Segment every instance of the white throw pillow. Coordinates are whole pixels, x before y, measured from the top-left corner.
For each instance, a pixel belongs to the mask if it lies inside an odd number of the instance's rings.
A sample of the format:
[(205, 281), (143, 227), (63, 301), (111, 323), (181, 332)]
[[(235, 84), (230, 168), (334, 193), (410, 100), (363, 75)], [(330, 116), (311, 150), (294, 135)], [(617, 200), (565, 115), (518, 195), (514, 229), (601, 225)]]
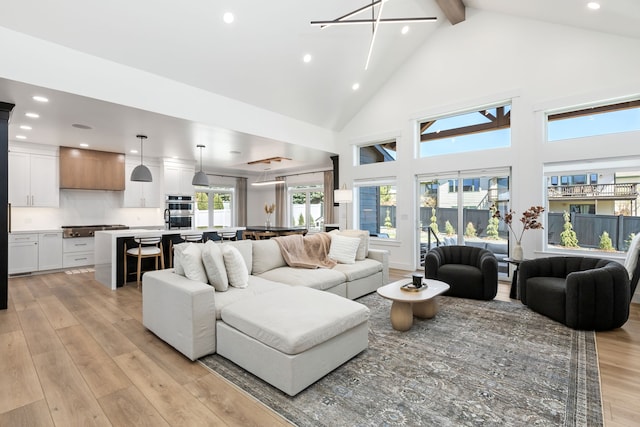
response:
[(209, 284), (213, 286), (216, 291), (220, 291), (222, 292), (227, 290), (229, 284), (222, 252), (220, 244), (216, 244), (210, 239), (205, 245), (202, 251), (202, 259), (208, 280)]
[(223, 245), (222, 250), (227, 275), (230, 285), (239, 288), (246, 288), (248, 285), (249, 276), (246, 264), (240, 252), (236, 247), (229, 245)]
[(204, 283), (208, 283), (206, 272), (202, 260), (202, 248), (205, 246), (201, 244), (189, 244), (182, 252), (182, 265), (186, 277), (192, 280)]
[(181, 243), (173, 246), (173, 264), (174, 272), (182, 276), (186, 276), (182, 265), (183, 254), (183, 250), (190, 244), (188, 243)]
[(370, 235), (368, 230), (333, 230), (329, 233), (332, 235), (338, 235), (348, 237), (359, 237), (360, 241), (356, 255), (356, 260), (365, 260), (368, 254), (369, 244), (369, 239)]
[(328, 257), (342, 264), (351, 264), (355, 263), (356, 254), (361, 240), (357, 237), (347, 237), (337, 234), (331, 236), (331, 243)]

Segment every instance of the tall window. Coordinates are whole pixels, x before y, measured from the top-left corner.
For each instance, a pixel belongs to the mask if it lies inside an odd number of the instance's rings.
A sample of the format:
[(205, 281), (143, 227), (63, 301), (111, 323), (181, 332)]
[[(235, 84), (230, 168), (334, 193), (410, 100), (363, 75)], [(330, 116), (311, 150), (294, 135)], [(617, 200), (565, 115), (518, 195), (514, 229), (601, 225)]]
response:
[(383, 238), (396, 239), (396, 185), (392, 182), (383, 182), (379, 183), (356, 183), (357, 195), (357, 204), (355, 207), (358, 214), (356, 226), (363, 230), (368, 230), (371, 236)]
[(290, 224), (293, 226), (306, 226), (311, 231), (322, 231), (324, 223), (324, 194), (323, 185), (308, 185), (292, 187), (289, 190), (291, 203), (290, 208)]
[(420, 157), (425, 157), (504, 147), (510, 147), (510, 127), (511, 105), (501, 105), (496, 107), (486, 108), (464, 113), (427, 120), (420, 123)]
[(234, 188), (218, 188), (205, 191), (196, 192), (195, 221), (195, 226), (199, 228), (216, 227), (230, 227), (234, 225), (234, 208), (233, 204), (234, 192)]

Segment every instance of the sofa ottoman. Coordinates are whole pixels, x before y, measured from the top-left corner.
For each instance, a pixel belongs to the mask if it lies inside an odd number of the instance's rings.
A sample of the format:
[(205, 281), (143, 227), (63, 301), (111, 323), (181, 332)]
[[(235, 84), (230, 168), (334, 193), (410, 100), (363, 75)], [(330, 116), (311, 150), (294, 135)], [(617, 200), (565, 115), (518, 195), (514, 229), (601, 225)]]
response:
[(367, 348), (368, 340), (369, 309), (361, 304), (330, 293), (303, 287), (282, 288), (256, 297), (251, 297), (226, 306), (221, 313), (221, 320), (216, 321), (217, 353), (228, 359), (289, 395), (293, 396)]

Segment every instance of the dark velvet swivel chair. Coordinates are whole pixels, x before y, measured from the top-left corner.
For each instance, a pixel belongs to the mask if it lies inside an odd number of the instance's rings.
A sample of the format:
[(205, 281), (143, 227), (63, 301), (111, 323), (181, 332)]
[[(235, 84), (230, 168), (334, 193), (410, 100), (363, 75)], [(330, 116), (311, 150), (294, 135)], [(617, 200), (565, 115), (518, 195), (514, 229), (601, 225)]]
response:
[(583, 257), (549, 257), (525, 261), (520, 264), (518, 279), (519, 294), (522, 302), (535, 311), (574, 329), (599, 331), (617, 328), (623, 325), (629, 317), (629, 306), (631, 296), (629, 274), (621, 264), (611, 260)]
[(498, 275), (498, 265), (496, 257), (489, 250), (471, 246), (459, 246), (454, 245), (434, 248), (428, 252), (425, 258), (425, 278), (434, 279), (448, 283), (451, 289), (443, 295), (483, 300), (489, 300), (494, 299), (497, 293)]

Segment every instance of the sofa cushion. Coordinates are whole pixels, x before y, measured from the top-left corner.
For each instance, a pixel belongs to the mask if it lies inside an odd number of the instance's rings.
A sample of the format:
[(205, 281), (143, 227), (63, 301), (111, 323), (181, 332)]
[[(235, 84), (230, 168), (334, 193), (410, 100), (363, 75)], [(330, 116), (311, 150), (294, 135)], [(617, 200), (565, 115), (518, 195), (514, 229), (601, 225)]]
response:
[(360, 242), (360, 238), (341, 236), (343, 235), (334, 235), (331, 239), (331, 243), (328, 257), (340, 263), (347, 264), (352, 264), (355, 262), (356, 256)]
[(373, 275), (383, 270), (382, 263), (371, 259), (366, 259), (361, 261), (357, 261), (353, 264), (339, 264), (334, 267), (334, 270), (338, 271), (344, 274), (347, 281), (353, 281)]
[(362, 260), (366, 259), (368, 253), (369, 245), (369, 239), (370, 235), (368, 230), (333, 230), (329, 233), (333, 238), (333, 235), (339, 235), (349, 237), (356, 237), (360, 239), (360, 245), (359, 243), (355, 259), (358, 260)]
[(268, 292), (284, 288), (289, 288), (289, 286), (281, 283), (278, 283), (255, 276), (249, 276), (248, 285), (246, 288), (239, 288), (231, 287), (225, 292), (215, 292), (215, 315), (217, 320), (221, 319), (221, 312), (223, 308), (238, 301)]
[(248, 240), (240, 240), (238, 241), (231, 241), (222, 243), (222, 246), (228, 245), (236, 248), (241, 254), (247, 268), (248, 274), (252, 274), (253, 255), (252, 241)]
[(369, 317), (369, 310), (366, 306), (333, 294), (305, 288), (289, 288), (266, 293), (258, 297), (248, 298), (225, 307), (221, 315), (224, 322), (266, 345), (286, 354), (294, 355), (305, 351), (367, 321)]
[(183, 250), (191, 243), (181, 243), (173, 246), (174, 255), (173, 253), (173, 266), (175, 273), (184, 276), (185, 274), (182, 264), (183, 254), (182, 256)]
[(253, 263), (252, 274), (259, 275), (265, 272), (279, 267), (283, 267), (287, 265), (283, 257), (279, 246), (276, 241), (268, 239), (270, 240), (258, 240), (251, 242), (253, 245)]
[(202, 250), (204, 246), (203, 244), (189, 244), (182, 252), (181, 264), (184, 271), (184, 275), (191, 280), (192, 280), (204, 283), (208, 283), (208, 281), (202, 260)]
[(221, 245), (215, 243), (211, 240), (206, 242), (206, 243), (202, 251), (202, 260), (208, 280), (208, 283), (214, 287), (216, 291), (222, 292), (228, 290), (229, 283), (224, 260), (221, 248)]
[(222, 249), (222, 253), (226, 270), (230, 285), (239, 288), (244, 288), (248, 286), (248, 281), (249, 275), (245, 261), (240, 252), (236, 247), (229, 245), (223, 245)]
[(308, 287), (321, 290), (326, 290), (345, 282), (347, 277), (342, 273), (334, 269), (305, 269), (290, 267), (286, 266), (269, 270), (258, 276), (266, 279), (290, 285)]

